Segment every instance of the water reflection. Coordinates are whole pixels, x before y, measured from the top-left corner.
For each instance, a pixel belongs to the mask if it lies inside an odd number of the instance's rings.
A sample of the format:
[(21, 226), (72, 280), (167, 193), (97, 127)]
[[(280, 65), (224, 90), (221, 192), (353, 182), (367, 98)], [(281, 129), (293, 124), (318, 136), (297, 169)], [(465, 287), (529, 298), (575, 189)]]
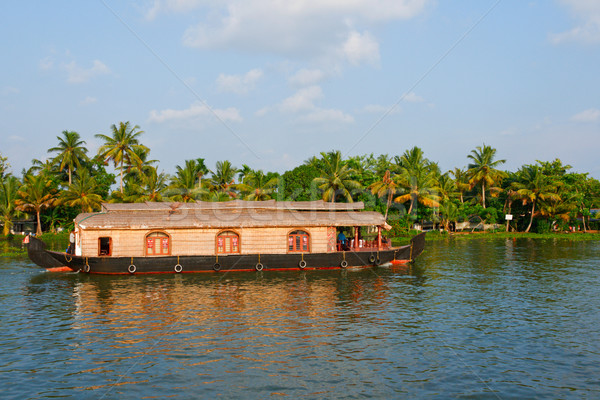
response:
[(5, 279), (0, 282), (0, 351), (0, 381), (8, 398), (72, 397), (77, 398), (215, 398), (263, 398), (277, 396), (317, 398), (418, 398), (429, 397), (522, 398), (593, 398), (600, 394), (593, 377), (600, 371), (600, 300), (596, 293), (600, 283), (600, 244), (547, 242), (494, 240), (433, 242), (415, 265), (400, 268), (329, 272), (325, 271), (136, 276), (121, 277), (42, 273), (28, 264), (1, 264)]

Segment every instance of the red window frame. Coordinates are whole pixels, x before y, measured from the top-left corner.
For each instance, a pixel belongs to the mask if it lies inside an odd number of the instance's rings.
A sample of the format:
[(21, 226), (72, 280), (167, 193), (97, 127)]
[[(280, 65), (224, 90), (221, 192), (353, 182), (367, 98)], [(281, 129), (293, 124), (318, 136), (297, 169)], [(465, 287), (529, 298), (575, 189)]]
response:
[(215, 246), (216, 250), (216, 254), (237, 254), (241, 252), (241, 243), (240, 236), (237, 232), (231, 231), (224, 231), (217, 234), (216, 239)]
[(145, 254), (148, 256), (162, 256), (171, 254), (171, 239), (169, 235), (163, 232), (152, 232), (145, 236), (144, 244), (145, 248)]
[(296, 230), (288, 233), (288, 240), (287, 247), (289, 253), (296, 252), (310, 252), (311, 245), (310, 242), (310, 236), (308, 232), (301, 230)]

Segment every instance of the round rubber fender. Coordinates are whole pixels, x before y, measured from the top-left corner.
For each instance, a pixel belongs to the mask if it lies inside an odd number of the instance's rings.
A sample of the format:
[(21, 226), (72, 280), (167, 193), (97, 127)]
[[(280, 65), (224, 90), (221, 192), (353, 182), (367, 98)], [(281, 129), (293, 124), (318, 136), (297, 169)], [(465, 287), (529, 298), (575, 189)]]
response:
[(346, 260), (342, 260), (340, 264), (341, 268), (346, 268), (348, 266), (348, 262)]
[(299, 268), (304, 269), (307, 265), (306, 261), (305, 260), (301, 260), (298, 265), (299, 265)]
[(133, 264), (132, 264), (128, 267), (128, 271), (130, 274), (134, 274), (135, 273), (137, 269), (135, 265)]
[(215, 263), (213, 266), (213, 270), (215, 271), (219, 271), (221, 269), (221, 265), (219, 263)]
[(375, 255), (373, 254), (371, 254), (369, 258), (369, 262), (374, 263), (376, 259)]
[(259, 262), (260, 263), (257, 263), (255, 267), (256, 271), (262, 271), (264, 268), (263, 264)]
[(90, 272), (90, 268), (89, 264), (86, 264), (84, 267), (84, 272), (88, 273)]
[(183, 268), (181, 264), (176, 264), (174, 268), (175, 272), (177, 273), (181, 273)]

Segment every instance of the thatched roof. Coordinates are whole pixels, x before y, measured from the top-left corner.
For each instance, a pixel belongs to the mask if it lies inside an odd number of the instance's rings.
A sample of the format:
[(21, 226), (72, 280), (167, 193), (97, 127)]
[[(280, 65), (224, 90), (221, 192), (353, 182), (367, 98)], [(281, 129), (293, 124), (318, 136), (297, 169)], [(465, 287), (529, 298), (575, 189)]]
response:
[(361, 210), (365, 208), (363, 202), (347, 203), (332, 203), (321, 200), (313, 201), (275, 201), (277, 200), (258, 201), (230, 200), (225, 202), (206, 202), (202, 201), (189, 203), (173, 202), (154, 202), (132, 203), (102, 203), (102, 212), (113, 211), (140, 211), (163, 210), (213, 210), (236, 209), (287, 210), (337, 211), (350, 210)]
[(363, 203), (326, 203), (321, 201), (309, 202), (252, 202), (236, 200), (228, 202), (216, 203), (201, 202), (197, 203), (165, 203), (103, 204), (103, 212), (80, 214), (74, 221), (84, 229), (157, 229), (180, 228), (196, 228), (279, 227), (353, 226), (381, 226), (385, 224), (383, 216), (379, 212), (357, 211), (364, 208)]

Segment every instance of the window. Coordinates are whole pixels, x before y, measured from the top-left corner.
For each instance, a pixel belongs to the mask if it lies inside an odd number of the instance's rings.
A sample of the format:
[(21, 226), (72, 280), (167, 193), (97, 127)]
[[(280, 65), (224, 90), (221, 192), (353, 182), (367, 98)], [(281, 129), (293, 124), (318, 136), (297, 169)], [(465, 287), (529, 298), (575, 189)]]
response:
[(110, 256), (112, 253), (112, 239), (109, 237), (100, 237), (99, 240), (99, 253), (98, 251), (99, 256)]
[(239, 235), (232, 231), (225, 231), (218, 234), (216, 240), (217, 254), (240, 253), (240, 242)]
[(146, 255), (150, 256), (159, 255), (170, 255), (170, 239), (168, 235), (162, 232), (154, 232), (146, 235)]
[(288, 252), (310, 252), (310, 246), (309, 235), (306, 231), (297, 230), (291, 232), (288, 236)]

